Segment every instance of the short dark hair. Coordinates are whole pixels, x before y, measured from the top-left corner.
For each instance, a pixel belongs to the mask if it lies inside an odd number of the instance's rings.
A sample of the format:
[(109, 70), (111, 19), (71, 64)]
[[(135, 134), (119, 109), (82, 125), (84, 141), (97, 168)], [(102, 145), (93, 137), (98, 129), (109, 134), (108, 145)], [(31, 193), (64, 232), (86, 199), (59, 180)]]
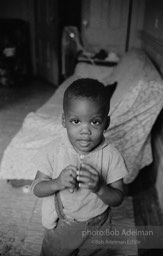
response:
[(110, 96), (108, 92), (108, 91), (104, 85), (105, 84), (103, 84), (97, 80), (89, 78), (80, 78), (82, 79), (75, 80), (65, 91), (63, 101), (63, 107), (65, 110), (65, 105), (68, 100), (74, 98), (83, 98), (81, 97), (88, 98), (98, 101), (102, 106), (106, 107), (107, 111), (109, 111), (111, 94)]

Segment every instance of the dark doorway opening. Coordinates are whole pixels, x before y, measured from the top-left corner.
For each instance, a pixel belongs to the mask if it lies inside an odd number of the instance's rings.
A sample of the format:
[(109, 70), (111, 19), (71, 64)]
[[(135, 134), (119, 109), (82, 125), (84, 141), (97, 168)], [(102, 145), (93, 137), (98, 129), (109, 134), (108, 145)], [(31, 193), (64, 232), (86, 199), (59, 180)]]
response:
[(60, 82), (62, 82), (61, 67), (62, 63), (61, 65), (62, 45), (61, 41), (62, 37), (62, 33), (65, 26), (73, 26), (77, 27), (80, 32), (81, 26), (81, 16), (82, 4), (82, 0), (71, 0), (69, 1), (65, 0), (61, 0), (59, 1), (58, 1), (59, 19), (59, 57), (60, 55), (59, 62), (59, 68), (60, 72), (59, 76), (60, 78)]
[(64, 0), (60, 0), (58, 4), (59, 4), (59, 12), (60, 26), (61, 30), (62, 30), (64, 26), (76, 26), (79, 30), (80, 32), (81, 18), (81, 0), (69, 0), (71, 1)]

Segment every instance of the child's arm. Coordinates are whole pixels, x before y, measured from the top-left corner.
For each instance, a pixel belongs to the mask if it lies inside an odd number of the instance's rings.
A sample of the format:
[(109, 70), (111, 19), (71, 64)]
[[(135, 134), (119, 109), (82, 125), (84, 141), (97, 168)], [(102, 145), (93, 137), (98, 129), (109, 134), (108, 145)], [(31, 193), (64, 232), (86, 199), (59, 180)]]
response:
[(95, 169), (91, 166), (87, 164), (82, 164), (82, 168), (81, 170), (77, 172), (77, 179), (79, 183), (79, 187), (82, 188), (87, 188), (91, 190), (93, 192), (97, 194), (104, 203), (109, 205), (112, 206), (117, 206), (121, 204), (124, 198), (124, 192), (123, 183), (122, 179), (118, 180), (117, 181), (107, 185), (100, 179), (99, 174), (96, 169)]
[(35, 179), (33, 183), (32, 189), (34, 193), (37, 197), (46, 197), (52, 195), (58, 191), (68, 188), (74, 189), (74, 188), (76, 184), (76, 173), (77, 169), (75, 166), (71, 165), (70, 165), (63, 169), (59, 176), (55, 179), (51, 179), (48, 175), (43, 174), (42, 172), (38, 171), (37, 172)]
[(122, 179), (119, 180), (108, 185), (102, 184), (101, 185), (99, 189), (96, 193), (104, 203), (109, 205), (112, 206), (117, 206), (121, 204), (124, 198), (124, 194), (123, 183)]

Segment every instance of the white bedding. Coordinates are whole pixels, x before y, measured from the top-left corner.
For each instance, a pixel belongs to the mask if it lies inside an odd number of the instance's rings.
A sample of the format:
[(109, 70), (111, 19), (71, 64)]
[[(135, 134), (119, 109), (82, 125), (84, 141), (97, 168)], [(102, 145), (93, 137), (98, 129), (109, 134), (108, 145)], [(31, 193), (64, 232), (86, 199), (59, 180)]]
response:
[(22, 127), (5, 150), (1, 164), (0, 179), (33, 179), (35, 175), (35, 171), (31, 163), (31, 159), (40, 148), (47, 143), (59, 133), (61, 126), (62, 102), (63, 92), (71, 82), (79, 77), (92, 77), (100, 80), (106, 85), (118, 80), (118, 86), (112, 97), (111, 104), (111, 124), (105, 135), (108, 141), (114, 144), (120, 150), (124, 157), (129, 171), (128, 175), (124, 179), (125, 183), (129, 183), (133, 181), (141, 168), (151, 163), (153, 159), (152, 155), (150, 139), (150, 131), (159, 113), (163, 106), (163, 82), (157, 71), (145, 55), (141, 52), (134, 50), (124, 56), (116, 68), (99, 67), (86, 64), (78, 65), (75, 71), (75, 74), (62, 83), (53, 96), (39, 109), (34, 113), (29, 113), (23, 122)]

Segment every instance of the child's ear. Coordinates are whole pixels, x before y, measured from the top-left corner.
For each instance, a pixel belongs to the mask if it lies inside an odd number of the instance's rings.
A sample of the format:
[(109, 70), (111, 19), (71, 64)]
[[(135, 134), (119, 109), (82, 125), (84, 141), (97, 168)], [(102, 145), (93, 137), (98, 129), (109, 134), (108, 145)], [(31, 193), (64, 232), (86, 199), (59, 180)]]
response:
[(65, 116), (63, 112), (62, 117), (62, 124), (64, 128), (66, 127), (65, 120)]
[(106, 127), (105, 125), (105, 130), (107, 130), (108, 126), (109, 128), (110, 122), (110, 116), (107, 116)]

